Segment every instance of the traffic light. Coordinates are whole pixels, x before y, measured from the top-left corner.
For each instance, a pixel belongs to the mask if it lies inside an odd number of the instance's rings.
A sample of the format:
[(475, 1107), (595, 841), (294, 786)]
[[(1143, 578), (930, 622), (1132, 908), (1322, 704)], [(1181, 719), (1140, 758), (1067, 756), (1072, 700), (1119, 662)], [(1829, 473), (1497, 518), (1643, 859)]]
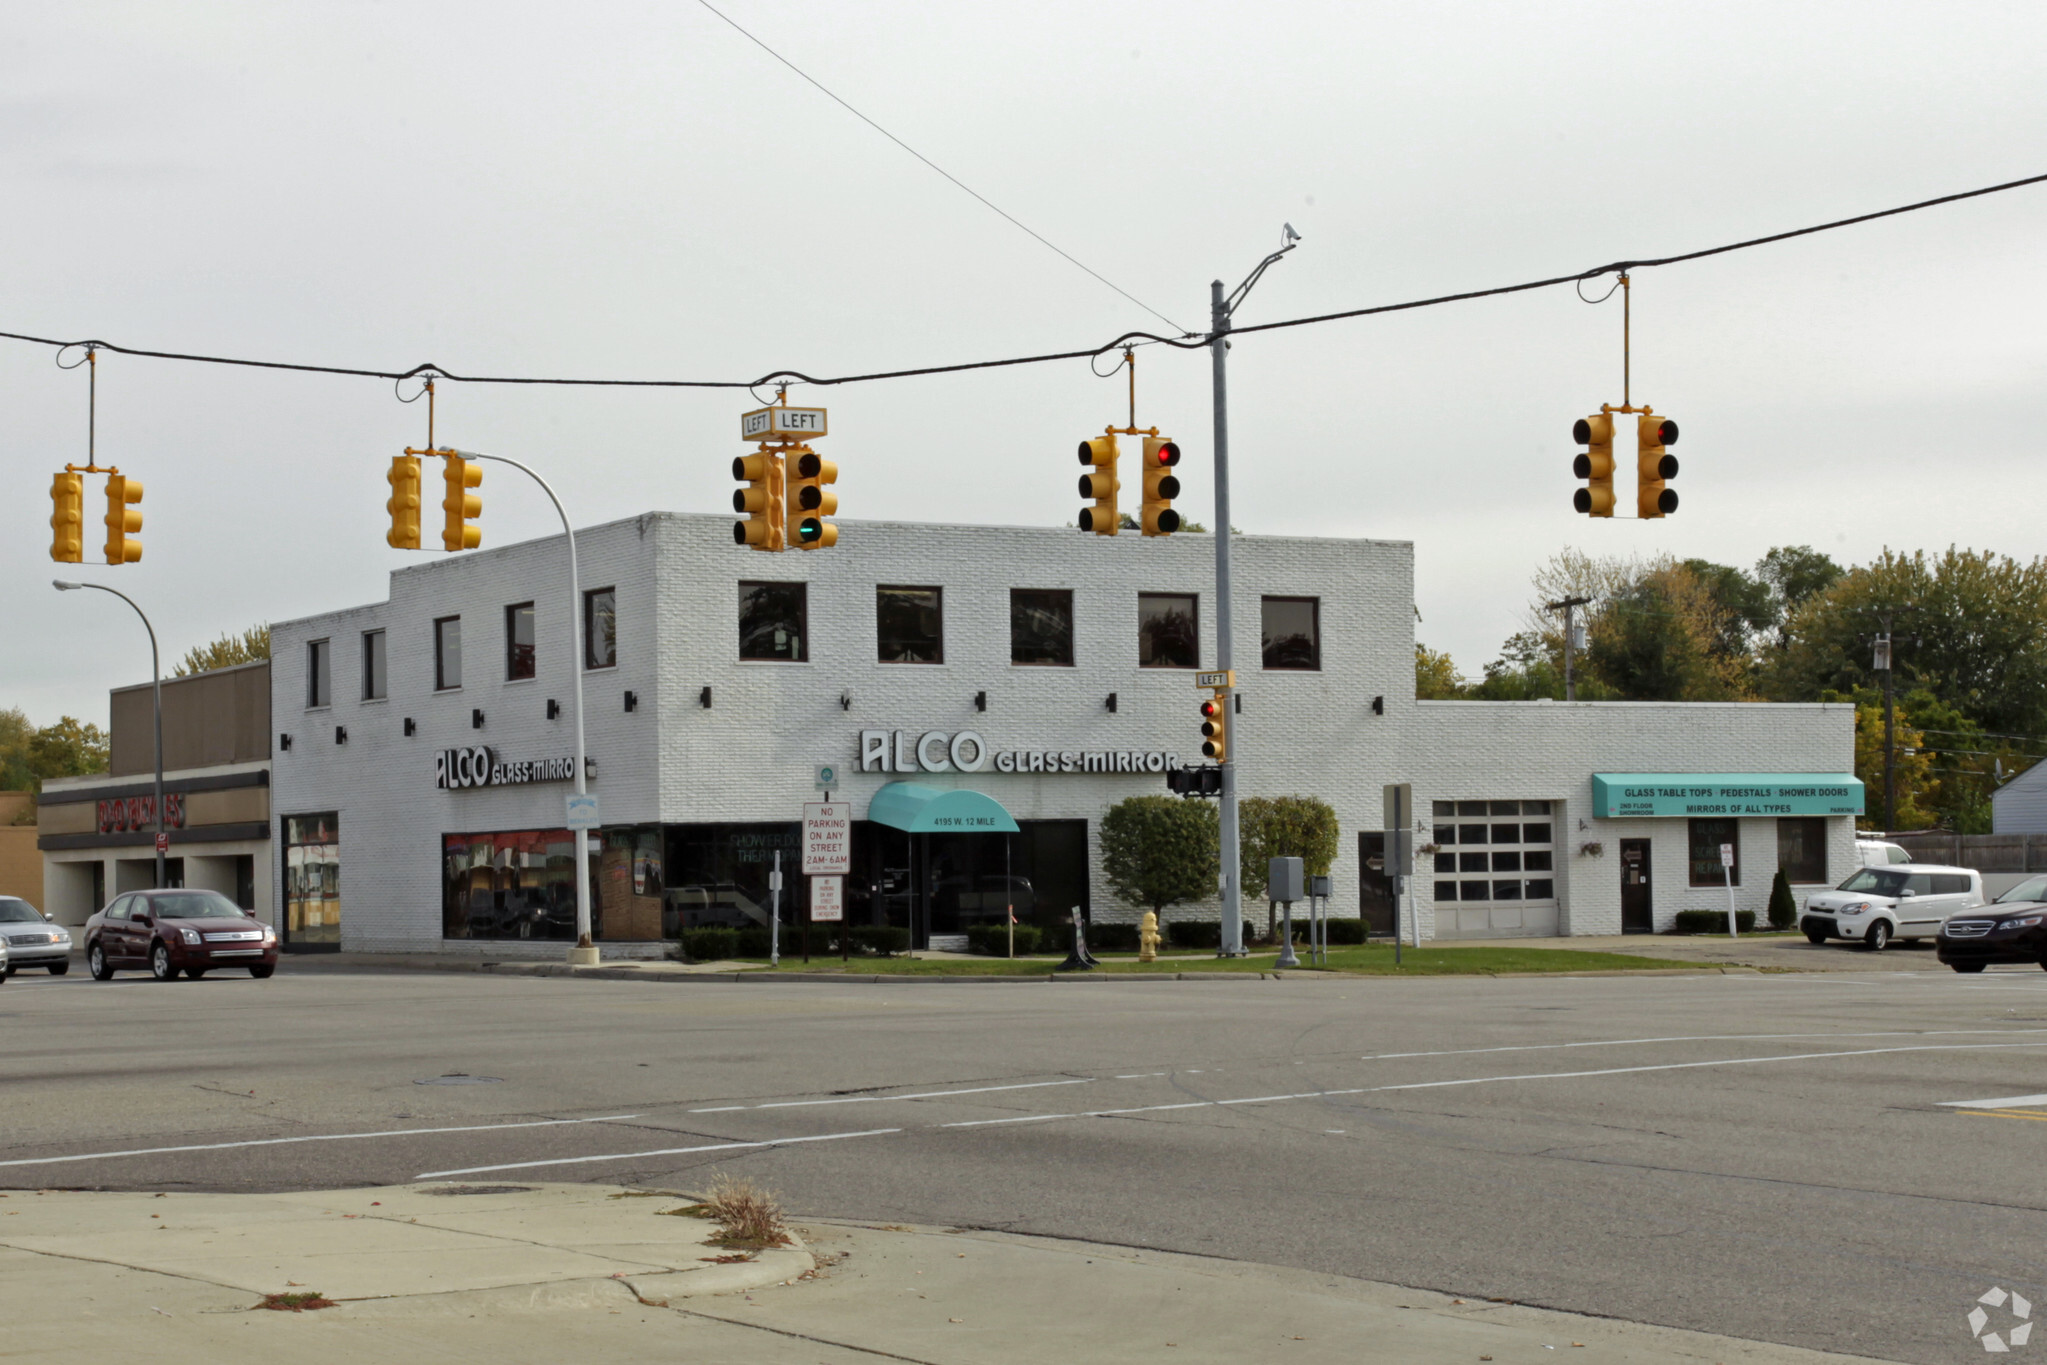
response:
[(1145, 438), (1143, 445), (1143, 503), (1140, 523), (1144, 536), (1168, 535), (1180, 529), (1181, 517), (1171, 506), (1171, 501), (1180, 495), (1180, 482), (1172, 471), (1180, 459), (1180, 449), (1171, 439), (1153, 436)]
[(1219, 764), (1228, 759), (1228, 695), (1219, 693), (1200, 703), (1200, 714), (1203, 718), (1200, 731), (1204, 738), (1201, 748), (1203, 755)]
[(481, 529), (468, 523), (482, 513), (481, 497), (467, 490), (480, 486), (482, 475), (480, 463), (465, 460), (457, 455), (443, 455), (446, 495), (442, 505), (445, 513), (443, 544), (448, 551), (478, 548), (481, 541)]
[(107, 529), (104, 550), (107, 564), (114, 565), (137, 562), (142, 558), (143, 547), (135, 536), (143, 527), (143, 513), (133, 505), (143, 502), (144, 490), (141, 481), (111, 473), (106, 482), (107, 511), (104, 522)]
[(1675, 490), (1667, 488), (1664, 481), (1677, 475), (1680, 462), (1664, 448), (1678, 441), (1678, 424), (1670, 419), (1645, 413), (1638, 417), (1638, 516), (1645, 519), (1660, 518), (1676, 510), (1679, 504), (1679, 496)]
[(1602, 413), (1577, 420), (1573, 430), (1573, 440), (1590, 448), (1575, 457), (1573, 467), (1575, 478), (1589, 481), (1588, 486), (1577, 490), (1574, 495), (1574, 507), (1577, 512), (1595, 517), (1612, 518), (1615, 502), (1613, 487), (1614, 462), (1613, 449), (1613, 423), (1610, 415)]
[(1175, 767), (1166, 773), (1169, 791), (1188, 799), (1221, 795), (1221, 768), (1213, 765)]
[(421, 462), (418, 457), (402, 455), (393, 458), (386, 478), (392, 487), (392, 495), (386, 505), (392, 521), (386, 540), (390, 547), (416, 550), (422, 548), (421, 518), (420, 514), (422, 483)]
[(54, 511), (50, 521), (53, 532), (51, 555), (55, 562), (83, 563), (82, 549), (83, 479), (79, 474), (66, 470), (55, 475), (51, 491)]
[(1078, 450), (1080, 464), (1092, 467), (1091, 472), (1078, 478), (1081, 497), (1094, 499), (1094, 506), (1080, 510), (1078, 521), (1079, 529), (1113, 537), (1119, 530), (1117, 493), (1120, 486), (1116, 469), (1118, 450), (1115, 435), (1112, 433), (1080, 442)]
[(734, 524), (734, 539), (736, 544), (764, 551), (777, 551), (783, 548), (784, 517), (781, 458), (763, 450), (758, 454), (734, 458), (733, 477), (747, 485), (733, 494), (734, 511), (745, 514), (747, 519)]
[(823, 486), (837, 482), (836, 463), (823, 459), (807, 446), (799, 446), (791, 453), (793, 458), (787, 492), (788, 510), (793, 519), (788, 536), (799, 548), (808, 549), (832, 546), (837, 541), (838, 527), (823, 519), (836, 513), (838, 502), (836, 494)]

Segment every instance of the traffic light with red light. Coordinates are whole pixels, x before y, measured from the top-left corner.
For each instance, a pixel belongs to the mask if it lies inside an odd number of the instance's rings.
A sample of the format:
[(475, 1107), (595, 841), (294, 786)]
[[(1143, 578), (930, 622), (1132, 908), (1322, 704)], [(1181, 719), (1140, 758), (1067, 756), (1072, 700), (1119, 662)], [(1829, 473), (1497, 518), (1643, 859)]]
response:
[(483, 472), (480, 464), (453, 454), (444, 454), (444, 480), (446, 492), (443, 503), (444, 517), (443, 545), (446, 550), (453, 551), (478, 548), (481, 542), (481, 528), (468, 523), (482, 513), (481, 496), (467, 491), (480, 486)]
[(1578, 420), (1574, 425), (1573, 440), (1590, 448), (1575, 457), (1573, 467), (1575, 477), (1589, 482), (1574, 493), (1574, 507), (1577, 512), (1595, 517), (1611, 518), (1614, 513), (1615, 499), (1613, 487), (1614, 464), (1613, 445), (1613, 422), (1610, 414), (1600, 413)]
[(1154, 436), (1145, 438), (1143, 445), (1143, 501), (1140, 522), (1143, 536), (1171, 535), (1181, 526), (1181, 515), (1171, 507), (1171, 501), (1179, 496), (1182, 486), (1173, 471), (1182, 454), (1177, 444), (1168, 438)]
[(402, 455), (393, 458), (387, 479), (393, 489), (386, 506), (392, 520), (387, 535), (387, 544), (394, 548), (422, 549), (421, 495), (422, 491), (421, 460), (416, 456)]
[(135, 506), (143, 501), (144, 489), (140, 481), (115, 473), (109, 475), (106, 484), (107, 512), (104, 519), (106, 534), (104, 549), (107, 564), (114, 565), (137, 562), (142, 558), (143, 548), (137, 536), (143, 525), (143, 513)]
[(1082, 497), (1093, 499), (1093, 506), (1081, 509), (1078, 520), (1079, 529), (1113, 537), (1120, 530), (1116, 496), (1120, 486), (1116, 469), (1118, 450), (1115, 434), (1109, 434), (1079, 442), (1078, 453), (1080, 464), (1091, 467), (1091, 472), (1079, 477), (1079, 490)]
[(1229, 694), (1220, 692), (1199, 704), (1199, 710), (1202, 720), (1200, 731), (1203, 737), (1201, 751), (1204, 756), (1218, 764), (1228, 760)]
[(1679, 469), (1678, 459), (1667, 452), (1666, 447), (1675, 443), (1679, 434), (1678, 424), (1673, 420), (1644, 412), (1638, 418), (1638, 516), (1645, 519), (1661, 518), (1677, 510), (1680, 498), (1676, 491), (1667, 487), (1665, 481), (1676, 476)]
[(68, 469), (54, 476), (52, 488), (53, 514), (49, 521), (53, 531), (51, 555), (54, 562), (83, 563), (83, 476)]
[(836, 543), (839, 528), (823, 519), (835, 514), (838, 504), (837, 494), (824, 486), (837, 482), (838, 471), (835, 463), (823, 459), (806, 445), (799, 445), (789, 455), (786, 500), (789, 520), (788, 539), (801, 549), (828, 547)]

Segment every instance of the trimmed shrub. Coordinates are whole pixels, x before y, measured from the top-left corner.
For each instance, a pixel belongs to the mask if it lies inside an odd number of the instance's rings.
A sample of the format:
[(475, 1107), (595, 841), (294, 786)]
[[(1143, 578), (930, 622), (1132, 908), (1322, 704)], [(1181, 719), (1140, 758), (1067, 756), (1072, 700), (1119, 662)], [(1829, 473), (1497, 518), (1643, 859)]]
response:
[(891, 926), (861, 925), (851, 929), (852, 942), (858, 951), (880, 955), (887, 955), (907, 951), (909, 944), (908, 929)]
[[(768, 928), (751, 926), (737, 930), (736, 937), (737, 956), (743, 958), (767, 958), (770, 953), (770, 934)], [(786, 951), (789, 944), (789, 938), (785, 927), (781, 940), (781, 947)]]
[[(1330, 946), (1352, 946), (1364, 944), (1367, 940), (1367, 923), (1361, 919), (1332, 919), (1325, 921), (1326, 941)], [(1309, 926), (1305, 920), (1297, 919), (1294, 926), (1296, 942), (1305, 944), (1309, 938)]]
[[(1724, 910), (1695, 910), (1677, 911), (1673, 932), (1677, 934), (1725, 934), (1727, 926), (1727, 917)], [(1739, 932), (1746, 933), (1754, 931), (1755, 912), (1746, 910), (1736, 912), (1736, 924)]]
[[(1094, 923), (1089, 926), (1087, 933), (1088, 943), (1092, 949), (1112, 952), (1139, 951), (1139, 925), (1124, 923)], [(1070, 947), (1070, 929), (1067, 940), (1061, 940), (1056, 934), (1051, 936), (1051, 942)]]
[(1170, 947), (1184, 950), (1219, 949), (1221, 942), (1221, 926), (1219, 921), (1198, 921), (1194, 922), (1171, 922), (1166, 927), (1166, 939)]
[[(1004, 957), (1009, 954), (1010, 929), (1003, 925), (974, 925), (967, 930), (970, 951), (987, 956)], [(1037, 925), (1019, 923), (1014, 926), (1014, 943), (1016, 956), (1026, 956), (1036, 952), (1041, 940), (1041, 931)]]
[(1768, 918), (1772, 927), (1778, 929), (1790, 929), (1798, 918), (1798, 908), (1790, 887), (1786, 873), (1781, 867), (1775, 874), (1768, 904)]
[(730, 959), (738, 956), (738, 931), (730, 928), (699, 928), (682, 931), (680, 938), (683, 954), (690, 960), (699, 962)]

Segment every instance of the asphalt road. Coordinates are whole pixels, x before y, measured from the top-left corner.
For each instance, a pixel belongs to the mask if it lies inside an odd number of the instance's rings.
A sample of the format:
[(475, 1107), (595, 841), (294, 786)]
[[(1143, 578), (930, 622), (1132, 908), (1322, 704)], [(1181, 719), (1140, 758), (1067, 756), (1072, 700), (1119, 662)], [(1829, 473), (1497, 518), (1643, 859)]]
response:
[(173, 984), (20, 975), (0, 990), (0, 1186), (271, 1190), (440, 1180), (590, 1180), (695, 1189), (715, 1170), (764, 1177), (803, 1215), (997, 1228), (1265, 1262), (1882, 1358), (1931, 1362), (1979, 1358), (1965, 1315), (1993, 1284), (2047, 1305), (2047, 1100), (1997, 1110), (1941, 1104), (2047, 1093), (2047, 972), (2006, 968), (1968, 979), (1944, 971), (1576, 978), (835, 985), (626, 982), (308, 969), (289, 962), (267, 983), (230, 975)]

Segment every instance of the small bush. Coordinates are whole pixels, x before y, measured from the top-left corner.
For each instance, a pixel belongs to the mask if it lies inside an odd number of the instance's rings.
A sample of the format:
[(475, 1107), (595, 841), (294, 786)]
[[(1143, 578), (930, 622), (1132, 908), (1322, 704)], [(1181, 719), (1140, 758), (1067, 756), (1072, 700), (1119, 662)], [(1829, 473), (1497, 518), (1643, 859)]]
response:
[(739, 955), (738, 931), (727, 928), (685, 929), (680, 935), (682, 950), (686, 958), (699, 962), (731, 959)]
[(713, 1240), (715, 1244), (737, 1250), (759, 1250), (788, 1244), (785, 1215), (777, 1196), (748, 1179), (720, 1176), (714, 1181), (703, 1202), (711, 1218), (720, 1225), (721, 1234)]
[[(1326, 941), (1330, 946), (1360, 945), (1367, 942), (1368, 926), (1363, 919), (1331, 919), (1324, 922)], [(1296, 942), (1307, 943), (1310, 935), (1309, 925), (1305, 919), (1296, 919), (1294, 929)]]
[(1798, 909), (1785, 872), (1781, 867), (1774, 876), (1768, 906), (1768, 919), (1774, 929), (1787, 929), (1792, 928), (1798, 916)]
[(1172, 948), (1189, 950), (1208, 949), (1219, 949), (1221, 944), (1221, 926), (1219, 921), (1169, 922), (1166, 934), (1167, 942)]
[(1094, 923), (1089, 926), (1087, 937), (1091, 948), (1109, 952), (1137, 951), (1139, 947), (1139, 926), (1135, 924), (1119, 923)]
[(858, 951), (880, 955), (889, 955), (906, 951), (910, 945), (908, 929), (890, 926), (862, 925), (853, 927), (851, 931), (852, 942)]
[[(1727, 926), (1726, 912), (1717, 910), (1681, 910), (1676, 914), (1673, 932), (1679, 934), (1725, 934)], [(1752, 932), (1755, 924), (1755, 912), (1746, 910), (1736, 912), (1737, 931), (1744, 933)]]
[[(1002, 925), (975, 925), (967, 930), (970, 951), (979, 954), (998, 957), (1008, 956), (1010, 949), (1010, 927)], [(1041, 931), (1036, 925), (1020, 924), (1014, 926), (1014, 948), (1017, 956), (1026, 956), (1036, 952), (1041, 940)]]

